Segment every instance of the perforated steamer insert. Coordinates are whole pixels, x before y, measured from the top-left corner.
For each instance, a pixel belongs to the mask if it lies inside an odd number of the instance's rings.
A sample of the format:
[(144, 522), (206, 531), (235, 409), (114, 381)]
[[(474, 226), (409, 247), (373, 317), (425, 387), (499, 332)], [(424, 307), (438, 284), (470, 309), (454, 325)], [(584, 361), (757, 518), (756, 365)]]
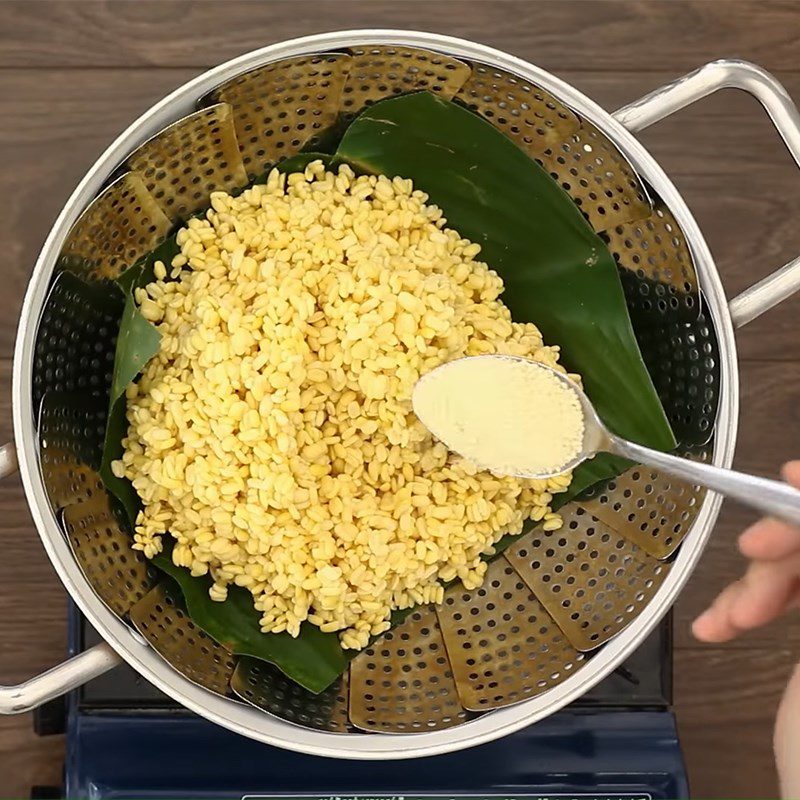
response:
[(620, 665), (663, 617), (700, 555), (716, 517), (719, 499), (646, 468), (635, 467), (564, 508), (565, 527), (552, 533), (533, 527), (492, 563), (484, 587), (470, 592), (454, 585), (439, 608), (421, 608), (355, 659), (342, 680), (318, 697), (301, 690), (268, 665), (237, 659), (195, 627), (173, 591), (130, 545), (113, 514), (97, 473), (120, 305), (102, 286), (155, 247), (178, 222), (207, 205), (210, 191), (238, 189), (275, 162), (313, 145), (329, 131), (380, 98), (423, 89), (465, 105), (506, 134), (564, 188), (615, 255), (641, 351), (685, 455), (728, 466), (735, 441), (738, 392), (733, 326), (747, 322), (794, 291), (800, 274), (794, 261), (728, 305), (705, 241), (676, 190), (631, 133), (718, 88), (735, 85), (751, 92), (764, 104), (796, 159), (800, 158), (797, 111), (781, 87), (766, 72), (742, 62), (716, 62), (611, 115), (550, 74), (498, 51), (447, 37), (400, 31), (360, 31), (317, 36), (274, 45), (222, 65), (176, 90), (127, 129), (87, 174), (52, 229), (34, 271), (22, 313), (14, 369), (15, 444), (2, 449), (6, 473), (18, 463), (43, 545), (79, 608), (105, 641), (30, 683), (0, 690), (2, 711), (20, 712), (106, 671), (122, 660), (184, 707), (249, 738), (310, 754), (361, 759), (386, 759), (438, 754), (488, 742), (538, 721), (577, 698)]

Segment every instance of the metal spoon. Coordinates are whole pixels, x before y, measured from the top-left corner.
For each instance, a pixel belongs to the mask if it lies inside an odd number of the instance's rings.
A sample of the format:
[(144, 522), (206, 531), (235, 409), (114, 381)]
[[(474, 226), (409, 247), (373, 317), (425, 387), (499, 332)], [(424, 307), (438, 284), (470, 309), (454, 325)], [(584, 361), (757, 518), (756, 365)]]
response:
[[(682, 458), (655, 450), (624, 439), (609, 431), (580, 387), (566, 375), (537, 362), (522, 357), (499, 355), (469, 357), (474, 363), (486, 359), (501, 359), (519, 362), (550, 371), (576, 394), (582, 407), (585, 427), (582, 450), (575, 458), (552, 473), (538, 474), (521, 471), (515, 473), (516, 477), (531, 478), (544, 478), (573, 469), (586, 460), (601, 452), (605, 452), (624, 457), (639, 463), (657, 468), (691, 484), (699, 484), (791, 524), (800, 526), (800, 491), (782, 482), (737, 472)], [(454, 362), (448, 362), (427, 373), (418, 383), (422, 383)], [(421, 416), (422, 421), (434, 435), (439, 435)]]

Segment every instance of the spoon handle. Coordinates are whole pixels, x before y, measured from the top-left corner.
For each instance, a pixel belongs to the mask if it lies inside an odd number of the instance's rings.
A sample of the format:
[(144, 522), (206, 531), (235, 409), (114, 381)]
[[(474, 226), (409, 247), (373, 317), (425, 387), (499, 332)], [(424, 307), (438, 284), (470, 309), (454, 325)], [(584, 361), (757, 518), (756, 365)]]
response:
[(783, 482), (746, 474), (678, 457), (648, 448), (613, 436), (610, 449), (616, 454), (659, 469), (688, 482), (701, 485), (793, 525), (800, 526), (800, 491)]

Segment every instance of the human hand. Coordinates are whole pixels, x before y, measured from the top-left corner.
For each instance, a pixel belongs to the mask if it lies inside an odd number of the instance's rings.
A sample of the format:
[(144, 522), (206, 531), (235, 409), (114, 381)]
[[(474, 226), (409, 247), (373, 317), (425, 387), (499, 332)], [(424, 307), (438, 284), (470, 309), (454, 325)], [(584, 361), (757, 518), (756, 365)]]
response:
[[(751, 561), (744, 576), (723, 590), (713, 603), (693, 624), (693, 634), (701, 641), (717, 643), (731, 640), (743, 632), (766, 624), (800, 606), (800, 529), (767, 517), (759, 521), (742, 533), (739, 539), (739, 550)], [(777, 716), (774, 738), (774, 748), (783, 798), (800, 798), (800, 664), (788, 682)], [(786, 463), (782, 471), (784, 480), (800, 489), (800, 460)]]

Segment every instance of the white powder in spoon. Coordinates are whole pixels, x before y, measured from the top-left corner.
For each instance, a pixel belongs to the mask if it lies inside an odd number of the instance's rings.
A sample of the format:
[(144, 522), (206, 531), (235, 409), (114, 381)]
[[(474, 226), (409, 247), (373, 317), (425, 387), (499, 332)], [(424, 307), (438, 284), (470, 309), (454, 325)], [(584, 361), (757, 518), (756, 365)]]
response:
[(434, 370), (417, 383), (413, 396), (414, 410), (425, 426), (448, 447), (480, 467), (499, 475), (551, 475), (560, 473), (582, 450), (584, 423), (582, 408), (577, 394), (550, 369), (533, 361), (512, 358), (479, 356), (457, 359)]

